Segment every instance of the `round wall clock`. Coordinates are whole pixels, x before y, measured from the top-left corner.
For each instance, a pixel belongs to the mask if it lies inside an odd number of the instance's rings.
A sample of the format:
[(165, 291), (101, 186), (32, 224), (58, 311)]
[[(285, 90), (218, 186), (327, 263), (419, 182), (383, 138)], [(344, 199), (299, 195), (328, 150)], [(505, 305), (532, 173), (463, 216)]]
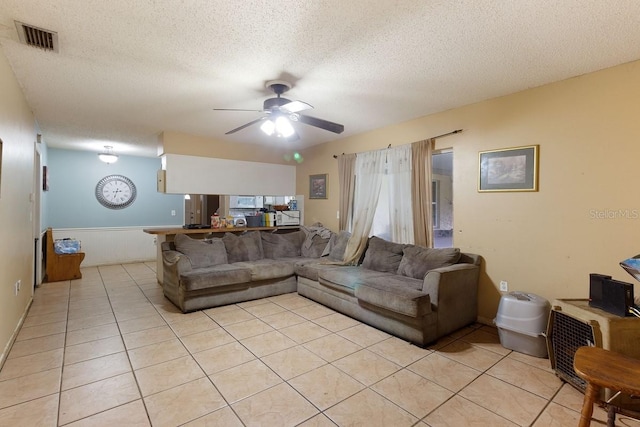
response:
[(137, 191), (134, 183), (127, 177), (120, 175), (110, 175), (103, 178), (97, 183), (95, 192), (97, 200), (104, 206), (111, 209), (122, 209), (127, 207), (133, 203), (136, 197)]

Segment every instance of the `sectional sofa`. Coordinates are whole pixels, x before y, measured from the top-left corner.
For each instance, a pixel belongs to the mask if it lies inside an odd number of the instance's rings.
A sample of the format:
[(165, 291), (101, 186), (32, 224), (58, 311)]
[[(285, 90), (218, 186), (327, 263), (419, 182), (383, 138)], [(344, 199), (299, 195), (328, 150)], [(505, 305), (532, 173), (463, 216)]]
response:
[(478, 255), (462, 253), (455, 248), (437, 249), (389, 242), (377, 237), (371, 237), (361, 262), (356, 266), (340, 265), (350, 234), (343, 232), (327, 236), (301, 230), (283, 234), (261, 231), (250, 231), (238, 236), (228, 232), (224, 237), (202, 240), (192, 239), (186, 235), (176, 235), (175, 242), (163, 242), (163, 287), (165, 296), (184, 312), (207, 308), (297, 291), (301, 295), (422, 347), (442, 337), (477, 320), (477, 300), (480, 259)]

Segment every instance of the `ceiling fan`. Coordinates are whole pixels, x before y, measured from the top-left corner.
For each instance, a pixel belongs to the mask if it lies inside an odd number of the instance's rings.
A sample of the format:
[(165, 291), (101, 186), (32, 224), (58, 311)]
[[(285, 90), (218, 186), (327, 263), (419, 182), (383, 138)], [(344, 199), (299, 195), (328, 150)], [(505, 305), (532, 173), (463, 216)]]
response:
[(291, 101), (280, 96), (291, 88), (291, 84), (285, 81), (279, 80), (267, 81), (265, 86), (276, 94), (276, 97), (267, 99), (263, 102), (263, 110), (230, 109), (213, 109), (217, 111), (252, 111), (265, 113), (263, 116), (227, 132), (225, 134), (232, 134), (255, 124), (262, 122), (261, 130), (268, 135), (272, 135), (290, 140), (298, 139), (297, 135), (291, 123), (292, 122), (300, 122), (304, 124), (320, 128), (338, 134), (344, 132), (344, 125), (310, 116), (299, 114), (302, 111), (308, 110), (313, 108), (310, 104), (300, 101)]

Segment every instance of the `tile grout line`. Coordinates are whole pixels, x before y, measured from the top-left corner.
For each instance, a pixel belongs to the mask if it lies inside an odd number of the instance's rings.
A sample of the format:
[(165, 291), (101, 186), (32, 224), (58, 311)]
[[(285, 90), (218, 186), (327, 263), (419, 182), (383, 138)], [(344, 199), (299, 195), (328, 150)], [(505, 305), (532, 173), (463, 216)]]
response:
[[(222, 330), (231, 335), (236, 343), (238, 343), (269, 369), (269, 371), (275, 374), (283, 382), (267, 388), (242, 399), (240, 401), (272, 388), (283, 383), (288, 385), (307, 402), (311, 405), (321, 414), (328, 417), (324, 412), (350, 398), (364, 390), (368, 389), (377, 395), (391, 403), (396, 407), (418, 419), (414, 425), (418, 425), (422, 422), (426, 423), (425, 419), (456, 396), (459, 396), (461, 399), (468, 400), (459, 394), (466, 388), (482, 377), (486, 375), (503, 383), (517, 388), (523, 391), (527, 392), (544, 400), (545, 404), (538, 412), (534, 419), (529, 425), (535, 424), (546, 411), (546, 410), (563, 389), (564, 383), (561, 384), (554, 392), (552, 396), (548, 398), (511, 383), (508, 381), (492, 375), (489, 371), (507, 358), (518, 363), (523, 363), (530, 368), (537, 368), (533, 371), (548, 372), (545, 369), (532, 363), (510, 357), (515, 352), (511, 351), (506, 354), (500, 354), (475, 342), (465, 340), (465, 337), (477, 331), (482, 330), (482, 326), (474, 328), (450, 341), (448, 341), (440, 347), (432, 347), (425, 349), (430, 352), (413, 361), (406, 365), (404, 363), (398, 364), (399, 369), (372, 384), (368, 386), (364, 384), (346, 372), (332, 364), (336, 361), (328, 362), (321, 366), (330, 365), (335, 367), (340, 371), (364, 386), (365, 388), (343, 399), (322, 411), (300, 392), (290, 384), (290, 381), (304, 374), (300, 374), (286, 380), (276, 372), (261, 359), (266, 356), (259, 357), (254, 353), (227, 330), (225, 326), (237, 324), (243, 322), (236, 322), (224, 326), (218, 325)], [(439, 351), (452, 344), (458, 341), (466, 343), (478, 349), (496, 354), (500, 357), (488, 367), (481, 371), (479, 375), (460, 389), (454, 393), (447, 399), (434, 408), (422, 418), (416, 416), (393, 401), (387, 398), (372, 388), (374, 386), (379, 383), (403, 370), (406, 370), (419, 376), (434, 384), (439, 384), (434, 381), (419, 374), (409, 369), (409, 366), (435, 353), (453, 362), (462, 364), (472, 369), (477, 370), (477, 368), (471, 367), (465, 363), (450, 358), (445, 354)], [(132, 275), (132, 273), (121, 265), (120, 267), (124, 269), (129, 278), (133, 281), (137, 290), (143, 294), (145, 302), (150, 303), (154, 308), (156, 313), (162, 318), (164, 323), (172, 332), (181, 344), (185, 347), (187, 352), (203, 372), (205, 376), (219, 393), (226, 404), (232, 411), (237, 418), (244, 424), (238, 414), (213, 382), (200, 363), (195, 359), (194, 354), (183, 342), (183, 337), (178, 336), (177, 332), (173, 326), (173, 322), (170, 322), (163, 316), (159, 305), (155, 304), (152, 299), (156, 295), (147, 294), (138, 282)], [(151, 422), (149, 414), (136, 376), (132, 364), (128, 349), (124, 344), (124, 335), (120, 327), (120, 323), (115, 316), (114, 303), (113, 296), (107, 288), (104, 278), (103, 272), (98, 269), (102, 287), (105, 291), (111, 309), (111, 313), (114, 317), (122, 345), (124, 347), (131, 372), (134, 376), (140, 397), (144, 406), (148, 421)], [(62, 383), (65, 367), (65, 358), (67, 349), (69, 322), (69, 318), (71, 314), (71, 306), (73, 302), (71, 296), (73, 288), (71, 283), (68, 283), (67, 292), (67, 299), (66, 303), (67, 309), (64, 336), (64, 340), (62, 362), (60, 373), (60, 380), (58, 390), (58, 425), (59, 423), (61, 411)], [(388, 361), (394, 363), (384, 352), (380, 353), (374, 351), (369, 348), (394, 337), (389, 337), (375, 343), (363, 346), (344, 336), (339, 334), (350, 327), (336, 331), (329, 330), (330, 334), (325, 336), (335, 336), (340, 337), (361, 347), (358, 351), (367, 350)], [(275, 332), (279, 332), (296, 343), (292, 348), (299, 347), (306, 348), (303, 343), (289, 337), (281, 331), (286, 327), (278, 328), (272, 327)], [(264, 322), (263, 316), (258, 316), (249, 311), (244, 307), (234, 304), (233, 305), (250, 314), (252, 318)], [(506, 420), (512, 421), (499, 413), (489, 409), (481, 404), (473, 402), (474, 404)], [(324, 328), (321, 324), (314, 322), (319, 318), (313, 319), (309, 319), (302, 316), (305, 321), (298, 324), (309, 323)], [(290, 309), (279, 305), (276, 301), (268, 300), (284, 309), (283, 313), (288, 313), (297, 314)], [(121, 405), (87, 416), (87, 418), (114, 408), (127, 404), (132, 402), (126, 402)], [(202, 313), (216, 324), (218, 323), (211, 317), (209, 313)], [(564, 405), (557, 404), (575, 413), (575, 410)], [(222, 408), (219, 408), (214, 411), (208, 413), (196, 419), (205, 417)], [(268, 355), (274, 354), (288, 349), (282, 349)], [(336, 360), (344, 359), (350, 355), (345, 355)], [(322, 317), (330, 316), (338, 312), (335, 312)], [(316, 414), (308, 418), (311, 419), (319, 414)], [(140, 280), (146, 281), (145, 278)], [(307, 420), (301, 422), (309, 421)]]
[(65, 329), (63, 347), (62, 365), (60, 371), (60, 375), (58, 397), (58, 408), (56, 421), (56, 425), (59, 427), (62, 408), (62, 390), (63, 378), (65, 366), (65, 360), (67, 345), (67, 338), (69, 319), (70, 308), (71, 298), (71, 282), (69, 279), (68, 283), (67, 310), (67, 314), (65, 324)]
[[(112, 299), (106, 286), (103, 275), (99, 267), (98, 270), (106, 293), (118, 330), (125, 354), (131, 370), (131, 374), (133, 377), (140, 396), (140, 399), (145, 410), (146, 415), (150, 425), (152, 424), (149, 412), (137, 377), (131, 361), (127, 347), (124, 341), (124, 335), (121, 330), (119, 322), (114, 309)], [(125, 267), (121, 265), (123, 269), (135, 284), (139, 288), (135, 280), (126, 269)], [(123, 406), (132, 402), (127, 402), (117, 406)], [(115, 409), (110, 407), (108, 410)], [(144, 297), (148, 299), (143, 293)], [(94, 414), (90, 416), (96, 415)]]

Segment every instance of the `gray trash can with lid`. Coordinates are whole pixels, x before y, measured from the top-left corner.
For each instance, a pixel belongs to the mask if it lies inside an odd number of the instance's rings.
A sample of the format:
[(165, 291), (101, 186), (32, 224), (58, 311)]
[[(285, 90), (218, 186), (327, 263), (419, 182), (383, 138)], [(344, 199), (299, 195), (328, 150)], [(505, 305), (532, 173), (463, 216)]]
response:
[(519, 352), (542, 358), (548, 357), (545, 334), (551, 306), (549, 301), (535, 294), (519, 291), (514, 291), (502, 296), (500, 301), (497, 315), (494, 322), (498, 329), (501, 344), (506, 348)]

